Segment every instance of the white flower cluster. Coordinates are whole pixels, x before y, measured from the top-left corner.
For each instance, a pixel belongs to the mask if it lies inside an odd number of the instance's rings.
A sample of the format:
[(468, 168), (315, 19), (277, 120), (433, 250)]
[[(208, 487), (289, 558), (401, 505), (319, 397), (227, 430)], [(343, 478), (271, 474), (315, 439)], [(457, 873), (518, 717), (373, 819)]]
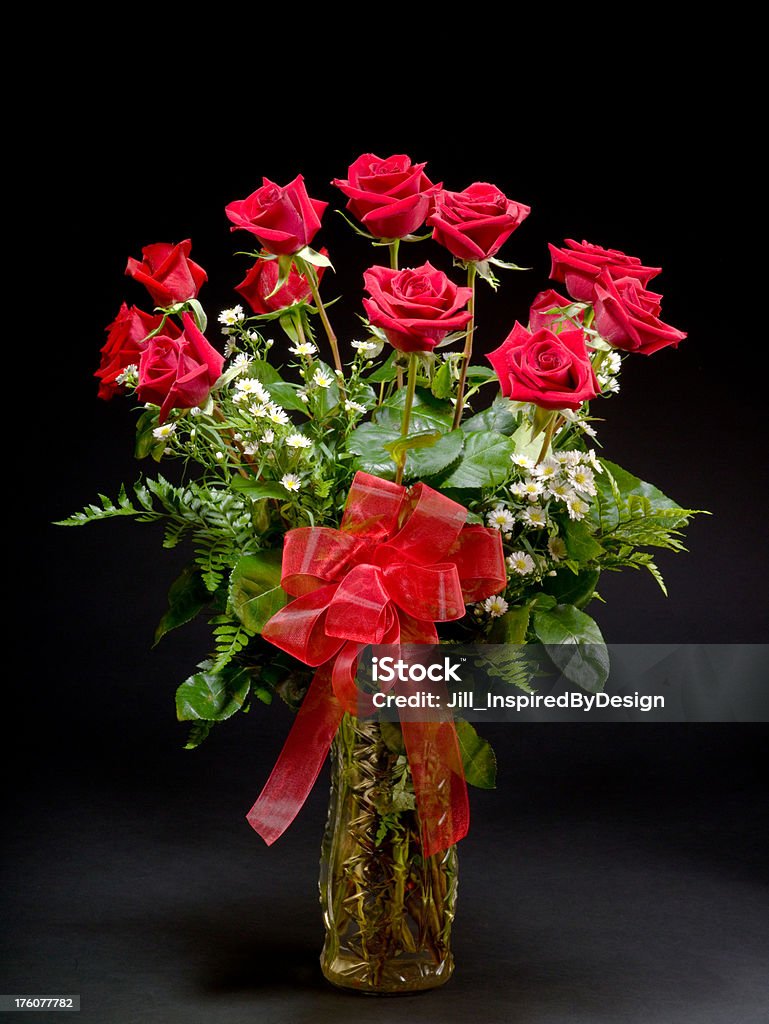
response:
[(245, 314), (242, 305), (237, 305), (229, 309), (222, 310), (218, 317), (218, 322), (225, 326), (224, 334), (229, 334), (229, 328), (237, 325), (245, 319)]
[(618, 377), (621, 367), (621, 357), (617, 351), (612, 351), (605, 354), (597, 369), (596, 376), (602, 393), (618, 393), (620, 389)]

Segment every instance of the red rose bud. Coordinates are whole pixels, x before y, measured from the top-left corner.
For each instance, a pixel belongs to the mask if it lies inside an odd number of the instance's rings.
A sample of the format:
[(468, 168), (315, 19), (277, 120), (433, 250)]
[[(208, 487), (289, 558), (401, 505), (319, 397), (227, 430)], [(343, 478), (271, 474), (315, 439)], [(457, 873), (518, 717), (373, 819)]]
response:
[(680, 341), (687, 337), (686, 333), (666, 324), (659, 319), (661, 295), (645, 290), (635, 277), (627, 277), (614, 280), (609, 272), (603, 271), (595, 285), (595, 328), (604, 339), (616, 348), (648, 355), (670, 345), (677, 346)]
[(397, 239), (411, 234), (424, 224), (433, 198), (441, 188), (441, 184), (433, 185), (424, 172), (425, 163), (414, 164), (407, 155), (393, 155), (384, 160), (373, 154), (363, 154), (348, 167), (348, 180), (334, 179), (333, 183), (348, 197), (347, 209), (373, 235), (379, 238)]
[(191, 315), (186, 313), (182, 316), (183, 330), (180, 336), (174, 337), (165, 333), (151, 338), (141, 353), (137, 394), (140, 401), (161, 405), (159, 423), (163, 423), (173, 408), (190, 408), (203, 404), (221, 374), (224, 360), (222, 355), (215, 350), (200, 331)]
[(566, 329), (574, 329), (573, 321), (577, 320), (581, 323), (584, 317), (584, 308), (578, 308), (569, 313), (570, 319), (566, 318), (565, 312), (570, 310), (574, 305), (573, 300), (561, 295), (552, 288), (539, 293), (530, 307), (529, 320), (529, 331), (536, 331), (542, 328), (547, 328), (556, 332)]
[(568, 248), (560, 249), (550, 243), (549, 248), (552, 260), (550, 276), (553, 280), (565, 283), (568, 292), (576, 301), (592, 302), (595, 295), (595, 284), (600, 274), (605, 271), (613, 278), (631, 277), (637, 279), (644, 288), (649, 281), (660, 273), (662, 268), (643, 267), (637, 257), (628, 256), (617, 250), (606, 249), (584, 241), (580, 243), (568, 238), (564, 243)]
[(175, 245), (168, 243), (158, 243), (142, 248), (142, 261), (131, 258), (128, 259), (125, 273), (145, 286), (157, 306), (167, 307), (196, 297), (207, 276), (203, 268), (189, 259), (191, 248), (191, 240), (187, 239)]
[(530, 213), (530, 207), (510, 200), (494, 185), (482, 182), (472, 184), (462, 192), (441, 191), (436, 198), (434, 210), (427, 220), (428, 225), (433, 226), (433, 238), (459, 259), (467, 261), (482, 261), (494, 255), (509, 237)]
[(471, 296), (471, 289), (457, 286), (443, 273), (427, 262), (421, 268), (394, 270), (379, 266), (373, 267), (364, 274), (365, 286), (371, 297), (363, 301), (370, 323), (382, 329), (390, 343), (403, 352), (430, 351), (449, 333), (463, 328), (472, 317), (465, 307)]
[(263, 186), (244, 199), (231, 202), (225, 209), (226, 215), (233, 225), (232, 230), (242, 229), (250, 232), (258, 238), (264, 249), (275, 255), (292, 254), (309, 245), (320, 227), (320, 220), (328, 204), (309, 197), (304, 182), (303, 176), (299, 175), (283, 188), (263, 177)]
[[(106, 329), (108, 333), (107, 339), (101, 350), (101, 360), (99, 368), (94, 375), (100, 380), (98, 397), (107, 400), (124, 391), (123, 386), (117, 383), (117, 379), (130, 364), (138, 366), (147, 336), (161, 324), (162, 315), (149, 314), (134, 306), (130, 307), (123, 303), (116, 318)], [(166, 321), (166, 331), (172, 337), (177, 337), (180, 332), (175, 325)]]
[[(278, 260), (257, 259), (242, 282), (234, 288), (244, 298), (255, 314), (260, 315), (271, 313), (310, 299), (311, 291), (307, 278), (292, 265), (287, 281), (281, 288), (273, 293), (279, 277)], [(320, 282), (326, 267), (316, 267), (316, 273)], [(329, 255), (324, 247), (320, 251), (322, 255)]]
[(497, 374), (503, 394), (515, 401), (530, 402), (546, 409), (579, 409), (582, 403), (597, 396), (599, 388), (586, 347), (582, 331), (577, 329), (562, 330), (558, 335), (545, 327), (531, 333), (517, 321), (514, 328), (499, 348), (487, 356)]

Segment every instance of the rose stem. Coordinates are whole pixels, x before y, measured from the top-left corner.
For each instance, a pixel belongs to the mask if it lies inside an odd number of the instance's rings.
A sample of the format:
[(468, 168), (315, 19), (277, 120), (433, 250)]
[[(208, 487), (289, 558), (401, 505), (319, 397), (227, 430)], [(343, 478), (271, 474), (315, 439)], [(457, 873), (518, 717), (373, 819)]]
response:
[(390, 264), (391, 269), (396, 270), (398, 269), (398, 254), (400, 242), (400, 238), (390, 240), (389, 244)]
[(540, 464), (546, 456), (554, 433), (559, 416), (555, 413), (553, 413), (548, 423), (545, 433), (543, 443), (536, 461), (536, 465)]
[[(314, 301), (328, 338), (331, 347), (336, 369), (343, 372), (336, 335), (335, 334), (328, 318), (325, 307), (321, 299), (319, 291), (317, 275), (313, 266), (303, 261), (303, 265), (306, 270), (306, 276), (310, 286)], [(344, 391), (340, 383), (340, 392)]]
[[(413, 351), (409, 356), (407, 387), (401, 423), (401, 438), (406, 438), (408, 433), (415, 391), (418, 356)], [(396, 483), (401, 485), (405, 466), (406, 456), (405, 449), (399, 458), (396, 476)]]
[(467, 372), (472, 352), (473, 339), (475, 322), (475, 291), (476, 263), (471, 261), (468, 265), (468, 274), (467, 283), (471, 290), (471, 294), (468, 304), (468, 310), (471, 314), (471, 318), (468, 324), (464, 350), (462, 356), (460, 374), (455, 411), (452, 428), (456, 430), (461, 421), (464, 403), (464, 394)]

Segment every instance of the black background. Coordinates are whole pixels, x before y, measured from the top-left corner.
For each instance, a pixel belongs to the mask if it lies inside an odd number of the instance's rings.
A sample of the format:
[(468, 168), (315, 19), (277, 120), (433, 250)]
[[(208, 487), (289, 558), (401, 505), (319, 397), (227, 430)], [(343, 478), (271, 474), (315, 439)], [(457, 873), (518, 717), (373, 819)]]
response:
[[(163, 105), (154, 79), (114, 88), (95, 70), (60, 98), (26, 164), (57, 244), (49, 251), (40, 236), (29, 258), (45, 285), (45, 311), (22, 333), (25, 347), (55, 355), (26, 363), (37, 414), (20, 413), (11, 459), (31, 472), (13, 501), (35, 494), (23, 513), (33, 530), (25, 544), (18, 621), (31, 635), (6, 683), (17, 704), (6, 731), (21, 753), (9, 758), (2, 992), (81, 992), (86, 1020), (393, 1020), (405, 1013), (449, 1021), (477, 1012), (488, 1021), (758, 1022), (768, 999), (760, 961), (766, 950), (766, 801), (758, 778), (766, 763), (764, 726), (499, 726), (488, 730), (501, 764), (496, 793), (471, 793), (474, 824), (462, 848), (461, 898), (456, 933), (458, 973), (445, 992), (400, 1002), (356, 1000), (325, 989), (315, 963), (323, 933), (313, 890), (326, 787), (322, 779), (292, 830), (268, 851), (243, 821), (291, 724), (285, 708), (257, 709), (220, 727), (200, 752), (183, 752), (184, 729), (174, 721), (173, 690), (206, 650), (206, 628), (189, 625), (150, 652), (153, 629), (184, 553), (162, 551), (156, 529), (120, 521), (67, 531), (47, 524), (136, 478), (130, 403), (96, 401), (94, 373), (105, 326), (123, 299), (147, 306), (143, 290), (123, 275), (125, 260), (149, 242), (193, 237), (193, 255), (211, 277), (201, 294), (217, 342), (216, 312), (236, 300), (231, 287), (245, 274), (244, 235), (231, 235), (222, 207), (256, 188), (262, 173), (281, 183), (303, 171), (311, 195), (342, 205), (330, 182), (361, 152), (408, 152), (451, 189), (488, 179), (533, 211), (500, 255), (533, 270), (505, 276), (498, 295), (480, 285), (479, 345), (494, 348), (547, 281), (547, 242), (573, 236), (621, 249), (665, 270), (652, 286), (664, 293), (664, 318), (690, 333), (679, 349), (626, 361), (620, 396), (604, 404), (599, 436), (609, 457), (689, 506), (712, 510), (689, 530), (690, 554), (659, 559), (671, 593), (666, 601), (649, 576), (629, 573), (602, 579), (603, 604), (591, 608), (611, 642), (765, 642), (766, 462), (761, 401), (753, 397), (763, 343), (739, 315), (746, 273), (731, 228), (752, 216), (740, 173), (749, 153), (705, 78), (643, 86), (638, 96), (569, 74), (553, 104), (534, 101), (536, 77), (487, 103), (482, 85), (418, 102), (353, 81), (308, 100), (305, 87), (268, 95), (244, 75), (218, 84), (232, 102), (214, 114), (181, 100)], [(323, 291), (346, 296), (341, 336), (350, 339), (370, 249), (329, 209), (316, 244), (327, 244), (338, 271)], [(444, 253), (426, 242), (403, 251), (402, 262), (450, 265)], [(109, 89), (109, 120), (97, 113), (93, 92)], [(612, 93), (616, 106), (584, 102), (597, 89)], [(55, 182), (40, 167), (55, 150)]]

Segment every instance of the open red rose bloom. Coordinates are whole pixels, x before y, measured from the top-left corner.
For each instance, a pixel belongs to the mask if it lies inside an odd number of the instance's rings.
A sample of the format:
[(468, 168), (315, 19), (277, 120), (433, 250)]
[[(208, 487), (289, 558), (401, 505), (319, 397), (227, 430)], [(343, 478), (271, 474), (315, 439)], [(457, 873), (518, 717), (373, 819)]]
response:
[[(263, 637), (304, 663), (319, 668), (272, 775), (248, 817), (251, 825), (271, 844), (293, 820), (314, 783), (344, 711), (357, 714), (366, 698), (355, 686), (356, 659), (366, 644), (438, 643), (434, 622), (463, 618), (466, 603), (479, 601), (502, 590), (507, 582), (500, 531), (466, 524), (467, 509), (422, 483), (410, 489), (359, 471), (353, 479), (340, 529), (313, 527), (293, 529), (285, 535), (281, 585), (295, 599), (270, 619), (263, 631)], [(444, 721), (401, 723), (412, 769), (427, 855), (454, 844), (466, 833), (468, 823), (467, 792), (451, 715)]]

